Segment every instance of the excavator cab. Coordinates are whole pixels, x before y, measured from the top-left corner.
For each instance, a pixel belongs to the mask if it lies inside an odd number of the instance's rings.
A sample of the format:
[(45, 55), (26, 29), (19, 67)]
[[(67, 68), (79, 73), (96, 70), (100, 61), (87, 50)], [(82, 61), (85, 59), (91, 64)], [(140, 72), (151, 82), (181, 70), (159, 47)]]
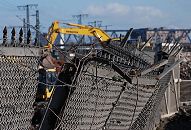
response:
[(37, 102), (45, 101), (49, 99), (53, 91), (54, 85), (56, 81), (57, 74), (56, 69), (48, 69), (46, 70), (42, 68), (40, 69), (39, 70), (39, 83), (37, 87), (36, 103)]
[(54, 87), (55, 82), (56, 84), (57, 77), (56, 79), (57, 76), (56, 69), (47, 69), (46, 72), (46, 85), (47, 83), (46, 87), (45, 92), (43, 96), (43, 99), (47, 100), (48, 99), (51, 97)]

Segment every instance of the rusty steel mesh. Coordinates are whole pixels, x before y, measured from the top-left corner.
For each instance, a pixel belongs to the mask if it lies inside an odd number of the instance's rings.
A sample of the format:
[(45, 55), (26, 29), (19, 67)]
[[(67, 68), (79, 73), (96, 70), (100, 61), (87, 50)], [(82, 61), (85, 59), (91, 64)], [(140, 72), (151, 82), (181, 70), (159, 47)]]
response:
[(3, 130), (26, 130), (30, 127), (33, 114), (33, 105), (35, 98), (37, 82), (38, 75), (37, 70), (37, 66), (39, 61), (38, 58), (30, 56), (31, 57), (23, 56), (9, 56), (1, 55), (0, 58), (0, 111), (0, 129)]

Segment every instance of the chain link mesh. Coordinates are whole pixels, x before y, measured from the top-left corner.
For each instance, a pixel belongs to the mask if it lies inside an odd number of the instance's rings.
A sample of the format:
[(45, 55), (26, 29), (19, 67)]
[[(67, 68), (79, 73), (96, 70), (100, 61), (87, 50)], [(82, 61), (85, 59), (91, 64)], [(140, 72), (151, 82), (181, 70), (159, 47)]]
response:
[[(152, 124), (155, 124), (155, 116), (156, 114), (159, 109), (160, 104), (163, 96), (168, 86), (168, 84), (171, 78), (172, 72), (170, 72), (160, 80), (156, 86), (155, 90), (152, 94), (152, 95), (149, 99), (142, 111), (139, 115), (138, 117), (130, 129), (131, 130), (151, 130), (153, 128)], [(173, 58), (169, 58), (169, 61), (166, 67), (170, 66), (174, 61), (174, 59)]]
[(23, 56), (6, 56), (1, 55), (0, 58), (0, 100), (0, 129), (3, 130), (25, 130), (30, 128), (31, 121), (33, 114), (33, 105), (35, 98), (37, 82), (38, 73), (37, 72), (38, 59), (35, 57), (29, 56), (31, 57)]
[[(62, 108), (63, 108), (58, 114), (55, 108), (59, 104), (52, 104), (51, 108), (47, 108), (47, 116), (43, 119), (46, 119), (42, 125), (42, 129), (43, 128), (51, 123), (49, 119), (53, 117), (52, 114), (56, 115), (55, 122), (56, 120), (56, 125), (52, 123), (53, 126), (49, 126), (57, 130), (118, 130), (150, 130), (154, 128), (155, 120), (155, 116), (157, 112), (164, 93), (167, 87), (171, 77), (171, 73), (169, 73), (163, 78), (158, 82), (152, 77), (156, 77), (159, 73), (159, 71), (153, 71), (148, 74), (144, 76), (137, 75), (142, 71), (147, 69), (152, 65), (150, 63), (139, 55), (134, 54), (130, 51), (126, 49), (118, 47), (114, 45), (109, 45), (109, 47), (101, 51), (94, 57), (87, 57), (83, 59), (80, 63), (79, 67), (76, 72), (77, 79), (75, 78), (75, 83), (68, 86), (71, 89), (65, 103)], [(151, 84), (144, 83), (144, 78), (146, 79), (153, 80)], [(167, 67), (175, 61), (169, 60)], [(137, 82), (133, 81), (131, 85), (131, 78), (137, 79)], [(60, 94), (59, 98), (63, 96)], [(139, 82), (141, 78), (141, 83)], [(50, 100), (50, 105), (52, 102)], [(155, 84), (152, 83), (155, 81)]]
[[(147, 85), (139, 83), (139, 77), (137, 77), (137, 83), (129, 84), (118, 72), (113, 69), (111, 65), (100, 62), (95, 61), (91, 61), (82, 67), (82, 71), (75, 85), (76, 89), (71, 95), (62, 114), (62, 121), (58, 121), (57, 128), (60, 128), (62, 130), (74, 130), (72, 129), (90, 130), (150, 130), (154, 128), (155, 120), (155, 116), (158, 111), (159, 106), (165, 91), (168, 86), (171, 77), (171, 73), (168, 73), (167, 75), (154, 85)], [(151, 64), (139, 56), (134, 55), (128, 51), (123, 49), (118, 50), (115, 46), (112, 46), (98, 54), (98, 57), (109, 60), (112, 63), (116, 64), (124, 73), (128, 74), (132, 69), (143, 70), (148, 68)], [(146, 76), (142, 77), (154, 79), (152, 76), (158, 75), (158, 72), (152, 71)], [(167, 66), (171, 65), (174, 61), (170, 60)]]
[[(62, 121), (58, 123), (57, 128), (60, 124), (60, 129), (65, 130), (81, 129), (82, 130), (100, 130), (104, 129), (113, 130), (121, 130), (128, 129), (130, 126), (137, 118), (142, 111), (152, 94), (155, 90), (155, 86), (149, 86), (133, 84), (133, 85), (130, 84), (125, 80), (115, 71), (109, 65), (98, 63), (95, 61), (89, 63), (83, 67), (82, 73), (80, 74), (76, 85), (75, 84), (76, 89), (71, 96), (62, 116)], [(117, 76), (119, 80), (114, 80)]]

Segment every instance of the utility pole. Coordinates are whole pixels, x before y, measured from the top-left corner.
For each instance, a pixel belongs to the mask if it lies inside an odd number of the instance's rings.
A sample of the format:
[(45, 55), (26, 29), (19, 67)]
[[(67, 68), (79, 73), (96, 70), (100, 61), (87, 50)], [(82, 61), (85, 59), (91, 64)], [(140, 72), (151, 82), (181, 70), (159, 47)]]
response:
[(26, 34), (27, 30), (26, 29), (26, 22), (24, 17), (23, 19), (23, 27), (24, 39), (24, 43), (26, 40), (26, 36), (27, 38)]
[(30, 14), (29, 9), (32, 9), (33, 7), (37, 8), (38, 4), (29, 4), (27, 5), (22, 6), (18, 6), (16, 7), (20, 10), (26, 10), (26, 18), (27, 22), (26, 20), (27, 24), (27, 32), (29, 30), (30, 26)]
[(36, 13), (30, 16), (35, 16), (36, 20), (36, 24), (35, 27), (36, 31), (35, 44), (36, 45), (38, 46), (39, 44), (39, 37), (40, 25), (39, 12), (39, 10), (36, 10)]
[[(73, 15), (73, 18), (77, 18), (78, 20), (78, 24), (82, 24), (82, 19), (89, 16), (87, 15), (89, 14), (79, 14), (77, 15)], [(83, 43), (85, 39), (84, 38), (83, 36), (78, 36), (79, 41), (78, 42), (80, 41), (81, 42)]]
[(78, 15), (73, 15), (73, 18), (77, 18), (78, 20), (78, 24), (82, 24), (82, 19), (89, 16), (87, 15), (89, 14), (80, 14)]
[(36, 10), (36, 44), (39, 45), (40, 44), (39, 41), (39, 37), (40, 25), (39, 14), (39, 10)]

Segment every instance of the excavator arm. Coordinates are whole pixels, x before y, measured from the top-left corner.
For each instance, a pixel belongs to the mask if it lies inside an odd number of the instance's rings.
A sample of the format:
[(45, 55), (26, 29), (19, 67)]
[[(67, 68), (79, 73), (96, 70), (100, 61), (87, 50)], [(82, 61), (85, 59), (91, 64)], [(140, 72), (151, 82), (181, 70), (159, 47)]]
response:
[(59, 33), (64, 34), (73, 34), (80, 35), (93, 36), (99, 39), (100, 43), (106, 42), (110, 40), (111, 39), (109, 35), (105, 32), (99, 28), (83, 25), (68, 23), (67, 24), (67, 25), (72, 27), (68, 28), (64, 28), (59, 26), (59, 22), (58, 21), (54, 21), (49, 29), (49, 30), (47, 37), (48, 41), (49, 39), (48, 48), (52, 48), (52, 44), (53, 46), (55, 39), (56, 41), (56, 38)]
[[(48, 45), (49, 46), (45, 46), (45, 48), (52, 49), (54, 43), (59, 33), (60, 34), (71, 34), (80, 35), (93, 36), (97, 38), (100, 42), (101, 43), (109, 41), (111, 39), (109, 35), (105, 32), (99, 28), (93, 27), (83, 25), (68, 23), (66, 24), (71, 27), (68, 28), (60, 27), (58, 21), (54, 21), (50, 27), (47, 35)], [(64, 63), (63, 61), (60, 61), (60, 64), (58, 63), (59, 61), (55, 60), (52, 56), (48, 55), (49, 56), (46, 56), (42, 62), (44, 67), (49, 69), (47, 69), (47, 72), (50, 73), (50, 68), (51, 66), (57, 68), (59, 68), (54, 71), (58, 70), (59, 73), (62, 70), (59, 70), (61, 65), (65, 64)], [(44, 99), (48, 99), (52, 93), (52, 91), (49, 91), (46, 87), (46, 93), (45, 91)]]

